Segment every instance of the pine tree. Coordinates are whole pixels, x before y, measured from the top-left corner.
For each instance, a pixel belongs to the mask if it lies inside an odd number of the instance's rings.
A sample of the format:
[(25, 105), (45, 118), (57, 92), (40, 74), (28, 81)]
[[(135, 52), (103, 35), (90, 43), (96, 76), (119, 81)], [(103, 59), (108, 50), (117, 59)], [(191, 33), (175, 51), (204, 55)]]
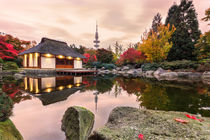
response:
[(158, 28), (162, 23), (161, 22), (162, 18), (160, 14), (161, 13), (157, 13), (154, 17), (152, 23), (152, 31), (157, 32)]
[(166, 24), (174, 25), (176, 29), (176, 30), (173, 34), (171, 40), (173, 44), (173, 45), (168, 55), (168, 59), (169, 61), (186, 59), (189, 60), (193, 60), (196, 58), (195, 47), (194, 47), (201, 33), (199, 29), (197, 28), (199, 27), (197, 17), (194, 6), (191, 0), (181, 0), (181, 1), (180, 5), (175, 4), (170, 7), (168, 14), (165, 24), (168, 25)]

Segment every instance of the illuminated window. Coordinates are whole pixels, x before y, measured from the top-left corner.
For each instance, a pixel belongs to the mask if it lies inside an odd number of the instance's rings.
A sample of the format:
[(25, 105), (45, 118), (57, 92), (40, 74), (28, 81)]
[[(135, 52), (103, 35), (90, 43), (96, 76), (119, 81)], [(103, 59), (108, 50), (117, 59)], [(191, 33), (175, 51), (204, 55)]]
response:
[(24, 65), (23, 63), (24, 67), (27, 67), (27, 54), (24, 54)]
[(38, 67), (38, 61), (39, 53), (35, 53), (34, 56), (34, 67)]
[(33, 67), (33, 54), (30, 53), (29, 56), (29, 67)]

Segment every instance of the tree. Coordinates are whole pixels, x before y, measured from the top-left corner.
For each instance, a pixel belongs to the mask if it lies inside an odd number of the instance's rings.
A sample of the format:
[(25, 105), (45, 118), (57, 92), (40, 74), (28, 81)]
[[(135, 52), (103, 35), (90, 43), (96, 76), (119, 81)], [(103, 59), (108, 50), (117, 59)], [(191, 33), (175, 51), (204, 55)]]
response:
[(9, 60), (7, 59), (13, 60), (17, 58), (18, 52), (15, 48), (14, 50), (14, 46), (6, 42), (6, 37), (4, 36), (0, 36), (0, 58), (2, 58), (4, 60)]
[[(205, 33), (202, 35), (201, 35), (200, 39), (199, 39), (197, 44), (195, 45), (198, 53), (198, 59), (210, 59), (210, 29), (209, 31)], [(210, 8), (208, 8), (205, 13), (206, 17), (202, 18), (202, 20), (207, 21), (209, 21), (210, 19)]]
[(198, 40), (201, 33), (201, 31), (197, 28), (199, 27), (197, 17), (194, 6), (191, 0), (181, 0), (181, 1), (180, 5), (175, 4), (171, 6), (171, 7), (168, 12), (168, 15), (165, 22), (165, 25), (170, 24), (171, 26), (174, 25), (176, 29), (176, 31), (174, 32), (170, 41), (172, 41), (173, 45), (169, 53), (167, 58), (169, 61), (186, 59), (189, 60), (194, 60), (196, 57), (195, 51), (195, 47), (194, 46), (197, 41)]
[(169, 51), (170, 50), (172, 46), (172, 42), (170, 41), (169, 40), (174, 32), (176, 27), (172, 26), (170, 31), (170, 25), (168, 24), (167, 26), (161, 25), (158, 27), (157, 32), (153, 32), (153, 31), (146, 34), (142, 38), (142, 43), (139, 44), (139, 50), (145, 54), (146, 55), (146, 59), (150, 62), (160, 62), (166, 59)]
[(161, 13), (157, 13), (154, 17), (152, 23), (152, 31), (157, 32), (158, 28), (162, 23), (161, 22), (162, 18), (160, 14)]
[(78, 48), (75, 44), (71, 44), (70, 47), (77, 52), (81, 54), (84, 54), (85, 52), (86, 47), (81, 45), (80, 44)]
[[(208, 22), (206, 21), (210, 21), (210, 8), (208, 8), (205, 12), (205, 16), (206, 17), (202, 18), (202, 20)], [(210, 25), (209, 23), (208, 25)]]
[(102, 48), (103, 49), (99, 49), (96, 51), (96, 55), (99, 62), (100, 61), (102, 63), (111, 63), (113, 59), (113, 56), (112, 52)]

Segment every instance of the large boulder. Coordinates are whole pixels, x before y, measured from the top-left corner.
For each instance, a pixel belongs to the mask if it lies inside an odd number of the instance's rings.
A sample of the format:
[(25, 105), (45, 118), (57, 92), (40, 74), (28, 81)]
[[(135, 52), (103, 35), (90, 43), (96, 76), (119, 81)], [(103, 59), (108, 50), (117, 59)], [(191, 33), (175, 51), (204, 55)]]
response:
[(207, 71), (203, 73), (202, 78), (205, 79), (210, 79), (210, 72)]
[(17, 130), (15, 126), (12, 122), (12, 121), (8, 119), (4, 121), (0, 121), (0, 140), (23, 140), (23, 138), (19, 131)]
[(117, 67), (116, 70), (119, 71), (121, 70), (121, 67)]
[(179, 78), (189, 78), (192, 73), (193, 72), (177, 72)]
[(164, 80), (176, 80), (178, 78), (178, 74), (175, 72), (166, 72), (164, 73), (163, 73), (159, 75), (159, 79)]
[[(89, 140), (135, 140), (139, 139), (138, 136), (140, 134), (144, 135), (145, 140), (155, 139), (160, 140), (175, 140), (180, 139), (184, 140), (186, 139), (195, 140), (199, 139), (208, 140), (210, 137), (210, 126), (209, 128), (210, 118), (203, 118), (197, 117), (205, 121), (201, 122), (186, 117), (184, 112), (160, 111), (150, 110), (146, 110), (129, 107), (116, 107), (111, 113), (109, 117), (108, 121), (105, 126), (93, 132), (93, 133), (89, 138)], [(178, 118), (189, 121), (187, 124), (180, 123), (175, 121), (174, 118)]]
[(151, 70), (147, 71), (143, 74), (143, 75), (148, 78), (153, 78), (154, 77), (153, 73), (155, 72)]
[(158, 76), (163, 73), (167, 71), (165, 70), (160, 67), (154, 72), (154, 74), (152, 75), (157, 76)]
[(203, 82), (210, 85), (210, 72), (204, 72), (202, 76)]
[(62, 125), (61, 127), (64, 132), (65, 132), (66, 138), (68, 140), (87, 140), (87, 139), (91, 132), (94, 124), (94, 114), (90, 111), (82, 107), (74, 106), (69, 108), (68, 108), (65, 113), (62, 120)]
[(124, 67), (120, 70), (124, 71), (128, 71), (130, 68), (127, 66), (122, 66)]

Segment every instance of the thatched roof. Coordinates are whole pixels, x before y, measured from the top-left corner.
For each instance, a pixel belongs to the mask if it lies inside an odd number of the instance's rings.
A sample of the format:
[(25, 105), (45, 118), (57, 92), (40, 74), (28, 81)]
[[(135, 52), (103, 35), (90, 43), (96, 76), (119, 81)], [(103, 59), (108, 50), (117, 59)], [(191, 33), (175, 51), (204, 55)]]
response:
[(21, 55), (31, 53), (38, 53), (45, 54), (50, 53), (48, 54), (58, 55), (69, 56), (73, 57), (86, 58), (86, 57), (79, 53), (74, 50), (68, 46), (66, 42), (59, 41), (47, 38), (42, 38), (41, 42), (38, 45), (31, 48), (25, 51), (20, 53), (19, 55)]

